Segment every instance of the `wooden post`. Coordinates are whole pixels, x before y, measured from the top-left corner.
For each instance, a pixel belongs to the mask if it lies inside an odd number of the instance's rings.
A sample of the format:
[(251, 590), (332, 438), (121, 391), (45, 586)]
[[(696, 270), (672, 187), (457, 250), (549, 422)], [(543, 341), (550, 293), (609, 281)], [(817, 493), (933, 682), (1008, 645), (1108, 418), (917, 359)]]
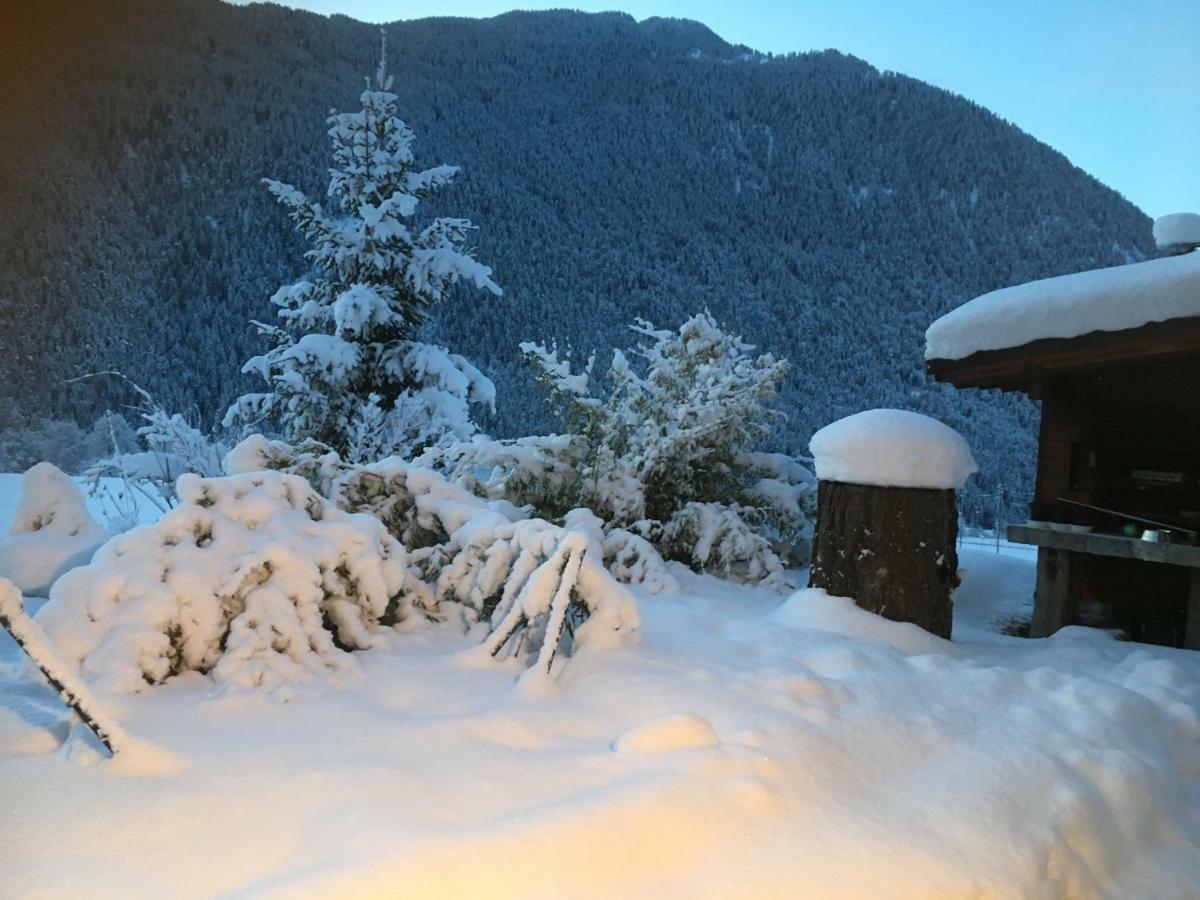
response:
[(822, 480), (818, 487), (818, 516), (809, 586), (825, 589), (831, 595), (853, 598), (858, 606), (892, 620), (912, 623), (948, 640), (952, 629), (952, 591), (958, 586), (957, 519), (953, 489), (874, 486)]
[(1188, 649), (1200, 650), (1200, 568), (1192, 568), (1190, 574), (1188, 603), (1186, 613), (1184, 647)]
[(1048, 637), (1068, 623), (1070, 614), (1069, 604), (1071, 551), (1045, 547), (1038, 547), (1034, 608), (1030, 636), (1034, 638)]

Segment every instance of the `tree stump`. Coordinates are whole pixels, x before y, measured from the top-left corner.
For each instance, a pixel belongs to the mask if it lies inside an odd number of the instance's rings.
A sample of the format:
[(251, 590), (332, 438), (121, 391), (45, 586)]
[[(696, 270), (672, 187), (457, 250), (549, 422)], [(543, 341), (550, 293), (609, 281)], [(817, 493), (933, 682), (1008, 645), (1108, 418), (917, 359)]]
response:
[(818, 487), (818, 512), (809, 587), (822, 588), (830, 595), (853, 598), (859, 607), (896, 621), (910, 622), (948, 640), (952, 627), (952, 591), (959, 585), (956, 547), (957, 521), (954, 490), (934, 488), (888, 487), (821, 480)]

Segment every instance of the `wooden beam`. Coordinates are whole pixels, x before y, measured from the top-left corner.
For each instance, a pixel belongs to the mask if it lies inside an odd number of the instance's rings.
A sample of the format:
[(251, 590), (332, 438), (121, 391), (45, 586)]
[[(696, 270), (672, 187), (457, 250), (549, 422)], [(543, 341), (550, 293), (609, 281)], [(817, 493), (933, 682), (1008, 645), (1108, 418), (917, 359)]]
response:
[(1009, 542), (1034, 545), (1038, 547), (1148, 562), (1172, 565), (1196, 569), (1200, 567), (1200, 547), (1188, 545), (1145, 541), (1120, 535), (1086, 532), (1075, 532), (1030, 525), (1012, 525), (1006, 530)]
[(1193, 650), (1200, 650), (1200, 569), (1193, 569), (1191, 573), (1187, 611), (1186, 611), (1184, 647)]
[(1070, 555), (1068, 551), (1039, 546), (1038, 552), (1033, 616), (1030, 634), (1033, 638), (1048, 637), (1069, 623)]

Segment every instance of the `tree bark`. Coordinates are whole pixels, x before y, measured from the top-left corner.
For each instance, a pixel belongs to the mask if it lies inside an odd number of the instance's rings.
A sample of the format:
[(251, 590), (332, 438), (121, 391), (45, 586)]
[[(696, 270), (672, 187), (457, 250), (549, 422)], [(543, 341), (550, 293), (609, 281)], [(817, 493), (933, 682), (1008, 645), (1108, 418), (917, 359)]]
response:
[(883, 487), (821, 481), (818, 488), (818, 513), (809, 586), (825, 589), (831, 595), (853, 598), (859, 607), (893, 620), (913, 623), (948, 640), (952, 627), (952, 591), (958, 586), (956, 542), (958, 524), (953, 490)]

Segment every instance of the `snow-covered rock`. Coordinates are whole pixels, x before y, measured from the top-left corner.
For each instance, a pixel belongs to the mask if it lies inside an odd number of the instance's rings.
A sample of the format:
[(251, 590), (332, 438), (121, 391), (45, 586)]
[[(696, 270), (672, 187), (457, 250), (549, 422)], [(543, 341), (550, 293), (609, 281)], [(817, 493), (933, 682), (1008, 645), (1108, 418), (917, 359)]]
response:
[(880, 486), (961, 490), (969, 476), (979, 469), (965, 440), (955, 431), (937, 420), (911, 411), (888, 409), (875, 409), (852, 415), (824, 427), (813, 435), (810, 444), (818, 480)]
[(86, 563), (99, 545), (109, 537), (88, 511), (84, 494), (69, 476), (50, 463), (42, 462), (30, 468), (22, 478), (20, 500), (7, 537), (0, 538), (0, 578), (8, 578), (26, 595), (44, 596), (54, 581), (67, 570)]
[(980, 351), (1011, 348), (1044, 338), (1070, 338), (1096, 331), (1116, 331), (1139, 327), (1148, 323), (1200, 315), (1200, 251), (1122, 266), (1086, 271), (1003, 288), (978, 297), (936, 320), (926, 329), (926, 359), (961, 359)]
[(1185, 212), (1164, 215), (1155, 221), (1153, 227), (1153, 234), (1156, 244), (1160, 248), (1166, 248), (1190, 245), (1200, 245), (1200, 214)]

